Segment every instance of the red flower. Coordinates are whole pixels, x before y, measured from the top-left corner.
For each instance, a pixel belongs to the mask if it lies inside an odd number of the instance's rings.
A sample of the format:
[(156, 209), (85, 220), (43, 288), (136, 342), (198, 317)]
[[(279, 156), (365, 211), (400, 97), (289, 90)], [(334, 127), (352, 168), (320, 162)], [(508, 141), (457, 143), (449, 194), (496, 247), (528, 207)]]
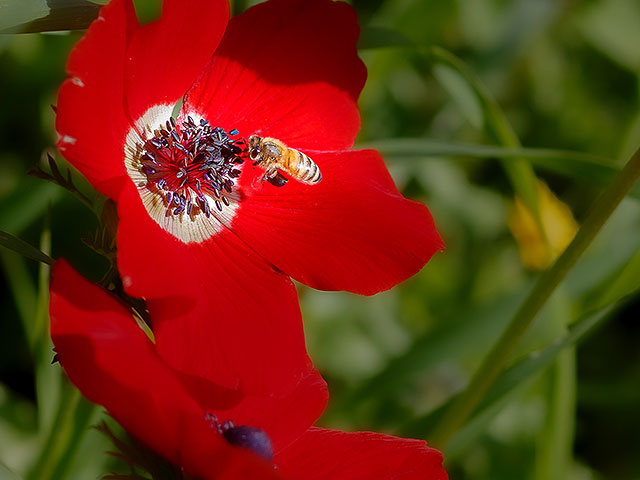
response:
[[(318, 479), (345, 480), (406, 479), (443, 480), (448, 478), (441, 465), (442, 457), (438, 451), (427, 447), (424, 441), (402, 439), (368, 432), (350, 433), (311, 427), (326, 405), (327, 395), (325, 383), (315, 370), (308, 368), (292, 393), (284, 397), (254, 395), (249, 397), (217, 385), (208, 378), (194, 379), (171, 367), (159, 355), (156, 347), (136, 324), (129, 310), (106, 292), (84, 279), (64, 261), (58, 261), (53, 268), (50, 308), (52, 337), (59, 361), (72, 381), (91, 401), (103, 405), (129, 433), (193, 477), (211, 479)], [(252, 443), (246, 448), (237, 448), (237, 437), (247, 432), (258, 432), (258, 444)], [(239, 427), (220, 436), (210, 414), (220, 422), (231, 420)], [(262, 359), (246, 351), (250, 361), (257, 365)], [(272, 460), (265, 460), (253, 452), (268, 456), (272, 452)], [(273, 349), (288, 348), (286, 343), (277, 343)], [(252, 376), (260, 376), (258, 368)]]
[[(60, 89), (57, 110), (58, 149), (98, 190), (117, 202), (120, 220), (117, 240), (119, 269), (128, 294), (146, 299), (154, 324), (158, 353), (175, 369), (234, 389), (242, 379), (245, 388), (255, 392), (287, 391), (299, 382), (307, 356), (303, 343), (299, 307), (291, 277), (315, 288), (371, 294), (387, 289), (419, 271), (442, 244), (427, 208), (400, 196), (377, 151), (349, 151), (360, 125), (356, 102), (367, 73), (355, 50), (358, 28), (353, 10), (346, 4), (327, 0), (270, 0), (229, 21), (227, 0), (165, 0), (162, 19), (143, 27), (139, 26), (130, 0), (111, 0), (71, 54), (67, 68), (70, 77)], [(257, 166), (247, 159), (241, 141), (253, 135), (275, 138), (312, 158), (322, 172), (322, 182), (311, 185), (292, 179), (281, 188), (263, 180), (265, 163)], [(184, 96), (184, 103), (176, 119), (170, 118), (175, 104)], [(272, 348), (281, 342), (291, 345), (286, 350)]]

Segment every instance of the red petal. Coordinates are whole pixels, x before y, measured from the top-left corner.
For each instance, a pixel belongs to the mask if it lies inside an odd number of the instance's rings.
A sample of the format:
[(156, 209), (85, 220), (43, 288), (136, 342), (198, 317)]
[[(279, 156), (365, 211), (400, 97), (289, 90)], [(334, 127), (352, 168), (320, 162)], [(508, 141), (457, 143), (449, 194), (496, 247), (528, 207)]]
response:
[(58, 96), (56, 128), (60, 136), (57, 146), (65, 158), (78, 168), (93, 185), (103, 193), (115, 199), (125, 179), (125, 170), (123, 162), (124, 142), (129, 125), (123, 106), (124, 92), (124, 68), (127, 45), (134, 33), (139, 27), (131, 2), (127, 0), (114, 0), (100, 10), (100, 16), (92, 24), (87, 33), (71, 53), (67, 67), (70, 77), (63, 83)]
[(263, 396), (254, 395), (243, 398), (242, 402), (227, 410), (218, 409), (216, 412), (220, 420), (233, 420), (236, 425), (248, 425), (260, 428), (268, 434), (275, 452), (277, 452), (302, 435), (318, 418), (325, 408), (329, 397), (326, 384), (320, 375), (316, 370), (311, 370), (302, 380), (293, 392), (285, 397), (279, 397), (275, 395)]
[(359, 29), (354, 11), (344, 3), (325, 0), (272, 0), (251, 8), (244, 14), (232, 19), (211, 64), (189, 92), (185, 100), (186, 109), (196, 110), (212, 123), (228, 130), (236, 128), (246, 137), (254, 133), (278, 138), (299, 149), (343, 149), (352, 146), (360, 125), (356, 101), (367, 77), (365, 67), (357, 56), (356, 45)]
[(248, 452), (229, 446), (209, 425), (200, 406), (188, 393), (175, 375), (157, 355), (151, 342), (139, 328), (126, 308), (101, 289), (85, 280), (63, 260), (54, 265), (50, 307), (52, 339), (60, 362), (72, 381), (88, 399), (105, 407), (125, 429), (148, 446), (175, 464), (183, 466), (189, 474), (206, 478), (233, 477), (226, 474), (249, 471), (271, 479), (270, 467)]
[(129, 45), (125, 76), (127, 101), (130, 111), (131, 118), (134, 122), (153, 105), (164, 104), (174, 105), (186, 92), (211, 57), (223, 35), (229, 16), (228, 0), (164, 0), (161, 20), (143, 26), (136, 34)]
[(63, 155), (101, 192), (116, 200), (127, 177), (123, 162), (125, 138), (130, 128), (151, 106), (161, 104), (174, 104), (183, 96), (210, 58), (223, 34), (228, 18), (228, 4), (226, 0), (165, 0), (161, 20), (139, 28), (131, 0), (114, 0), (101, 10), (101, 14), (71, 54), (67, 68), (70, 78), (63, 83), (59, 93), (56, 127), (60, 136), (58, 147)]
[(444, 247), (429, 212), (424, 205), (405, 199), (397, 190), (379, 154), (372, 150), (310, 154), (322, 170), (323, 178), (318, 184), (309, 186), (293, 180), (280, 188), (254, 180), (257, 174), (247, 167), (240, 182), (246, 196), (232, 223), (233, 230), (253, 248), (281, 270), (299, 281), (315, 288), (327, 290), (347, 290), (362, 294), (372, 294), (389, 288), (419, 271), (435, 252)]
[(369, 432), (348, 433), (339, 431), (316, 428), (311, 428), (296, 442), (275, 457), (275, 461), (284, 477), (300, 480), (385, 480), (389, 479), (400, 480), (446, 480), (448, 477), (442, 466), (442, 455), (439, 451), (428, 447), (424, 441), (405, 439)]
[(164, 231), (147, 214), (134, 187), (123, 193), (119, 202), (118, 264), (127, 293), (137, 297), (145, 297), (154, 323), (154, 331), (159, 352), (172, 366), (183, 373), (225, 386), (257, 394), (287, 395), (312, 368), (306, 352), (296, 291), (289, 278), (275, 271), (227, 229), (203, 243), (183, 243)]

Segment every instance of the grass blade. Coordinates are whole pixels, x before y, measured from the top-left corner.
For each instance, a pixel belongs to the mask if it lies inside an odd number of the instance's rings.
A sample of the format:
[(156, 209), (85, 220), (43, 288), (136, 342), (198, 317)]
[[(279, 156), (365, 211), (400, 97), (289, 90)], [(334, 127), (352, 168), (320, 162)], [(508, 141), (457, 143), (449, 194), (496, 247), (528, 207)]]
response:
[[(475, 74), (457, 57), (450, 52), (439, 47), (430, 47), (428, 51), (428, 57), (434, 67), (433, 74), (466, 114), (472, 124), (479, 126), (498, 144), (506, 147), (515, 148), (522, 147), (519, 140), (501, 108), (490, 92)], [(521, 198), (531, 211), (539, 226), (542, 227), (537, 195), (537, 180), (532, 166), (525, 157), (514, 157), (512, 162), (503, 162), (503, 166), (517, 195)]]
[(444, 445), (473, 412), (509, 360), (510, 356), (535, 318), (553, 293), (588, 247), (640, 177), (640, 150), (639, 148), (609, 186), (592, 204), (578, 232), (568, 247), (551, 267), (543, 272), (538, 278), (533, 289), (497, 342), (484, 359), (473, 375), (467, 387), (456, 402), (443, 416), (433, 434), (437, 443)]
[(82, 438), (90, 424), (97, 407), (85, 400), (77, 389), (67, 382), (62, 390), (56, 415), (48, 436), (41, 451), (41, 455), (27, 478), (33, 480), (53, 480), (66, 477), (65, 473)]
[[(570, 328), (568, 333), (543, 350), (532, 352), (522, 359), (516, 362), (509, 368), (503, 371), (493, 384), (482, 401), (474, 411), (467, 425), (458, 431), (451, 441), (452, 448), (459, 442), (459, 438), (464, 436), (469, 429), (473, 429), (473, 423), (515, 389), (550, 365), (566, 348), (580, 343), (586, 336), (610, 317), (626, 300), (626, 298), (616, 303), (584, 315)], [(448, 400), (444, 405), (418, 420), (413, 421), (401, 430), (404, 436), (423, 436), (431, 430), (444, 413), (457, 400), (458, 394)]]
[(32, 332), (31, 328), (35, 315), (36, 293), (36, 289), (25, 261), (23, 257), (12, 252), (0, 250), (0, 260), (12, 295), (29, 344), (33, 344)]
[(0, 231), (0, 245), (1, 245), (25, 257), (50, 265), (54, 264), (54, 260), (48, 255), (24, 241), (4, 231)]
[(547, 413), (545, 417), (545, 423), (539, 435), (534, 476), (534, 480), (563, 480), (568, 478), (572, 455), (572, 450), (575, 422), (576, 383), (576, 350), (574, 346), (570, 346), (560, 353), (549, 371), (549, 376), (547, 402)]
[[(362, 148), (373, 148), (381, 152), (384, 157), (391, 161), (405, 161), (430, 157), (492, 158), (499, 158), (508, 161), (520, 157), (529, 159), (535, 167), (560, 175), (579, 180), (585, 181), (599, 187), (606, 187), (621, 169), (608, 163), (609, 159), (581, 152), (550, 149), (528, 148), (524, 147), (514, 148), (476, 144), (444, 142), (418, 138), (403, 138), (401, 139), (388, 139), (357, 145)], [(636, 185), (629, 194), (634, 198), (640, 199), (640, 185)]]
[(85, 0), (0, 0), (0, 34), (17, 33), (31, 33), (51, 31), (86, 29), (97, 16), (101, 5)]

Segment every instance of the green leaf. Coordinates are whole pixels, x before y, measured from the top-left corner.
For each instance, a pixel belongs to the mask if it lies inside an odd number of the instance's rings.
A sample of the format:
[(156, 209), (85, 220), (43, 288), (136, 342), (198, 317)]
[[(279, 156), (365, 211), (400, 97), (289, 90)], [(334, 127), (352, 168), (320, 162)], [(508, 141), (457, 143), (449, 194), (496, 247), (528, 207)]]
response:
[(24, 241), (4, 231), (0, 231), (0, 245), (1, 245), (25, 257), (51, 265), (55, 262), (51, 257)]
[(161, 15), (162, 4), (160, 0), (134, 0), (134, 5), (136, 13), (137, 18), (141, 25), (144, 25), (159, 19)]
[[(598, 187), (606, 187), (621, 169), (608, 164), (609, 160), (605, 158), (581, 152), (534, 148), (512, 148), (475, 144), (445, 142), (419, 138), (398, 138), (365, 143), (357, 146), (363, 148), (374, 148), (390, 161), (405, 161), (409, 159), (420, 159), (427, 157), (496, 158), (509, 162), (520, 157), (529, 159), (535, 167), (574, 179), (586, 181)], [(629, 194), (634, 198), (640, 199), (640, 185), (636, 185)]]
[(86, 29), (98, 15), (100, 5), (86, 0), (0, 0), (0, 34), (15, 33), (30, 33), (50, 31)]

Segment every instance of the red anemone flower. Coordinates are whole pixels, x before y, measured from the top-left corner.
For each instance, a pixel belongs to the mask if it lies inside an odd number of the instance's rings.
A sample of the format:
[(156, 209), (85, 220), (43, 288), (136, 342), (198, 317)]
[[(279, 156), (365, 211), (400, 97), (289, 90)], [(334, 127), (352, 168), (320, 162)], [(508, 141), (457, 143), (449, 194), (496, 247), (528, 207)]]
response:
[[(254, 392), (285, 391), (300, 382), (306, 351), (297, 338), (302, 335), (297, 297), (291, 277), (314, 288), (370, 294), (385, 290), (419, 271), (442, 243), (426, 206), (402, 198), (376, 150), (350, 151), (360, 124), (356, 103), (367, 73), (357, 54), (358, 22), (352, 9), (344, 3), (327, 0), (270, 0), (229, 21), (227, 0), (165, 0), (161, 19), (140, 27), (130, 0), (111, 0), (72, 52), (67, 67), (70, 76), (59, 89), (57, 125), (59, 150), (96, 188), (117, 203), (120, 221), (117, 234), (118, 266), (127, 293), (147, 300), (159, 353), (173, 368), (235, 389), (242, 380), (244, 387)], [(294, 150), (288, 164), (274, 164), (262, 157), (280, 142)], [(309, 157), (319, 169), (323, 180), (312, 184), (296, 167)], [(253, 136), (276, 139), (260, 151), (246, 147)], [(277, 351), (272, 345), (281, 341), (291, 346)], [(220, 352), (212, 361), (211, 350)]]
[[(306, 366), (302, 377), (290, 394), (279, 398), (267, 395), (246, 396), (218, 385), (207, 378), (196, 381), (165, 362), (157, 352), (157, 347), (138, 326), (127, 308), (108, 293), (81, 276), (62, 259), (54, 265), (50, 299), (51, 333), (59, 361), (72, 381), (88, 399), (103, 406), (130, 434), (184, 471), (189, 477), (207, 479), (240, 479), (351, 480), (402, 479), (444, 480), (448, 477), (442, 467), (442, 455), (421, 441), (404, 439), (368, 432), (348, 433), (309, 426), (317, 419), (326, 405), (327, 395), (325, 382), (313, 368)], [(247, 351), (251, 362), (257, 365), (263, 360)], [(283, 343), (274, 345), (274, 349), (291, 347)], [(260, 376), (257, 368), (253, 376)]]

